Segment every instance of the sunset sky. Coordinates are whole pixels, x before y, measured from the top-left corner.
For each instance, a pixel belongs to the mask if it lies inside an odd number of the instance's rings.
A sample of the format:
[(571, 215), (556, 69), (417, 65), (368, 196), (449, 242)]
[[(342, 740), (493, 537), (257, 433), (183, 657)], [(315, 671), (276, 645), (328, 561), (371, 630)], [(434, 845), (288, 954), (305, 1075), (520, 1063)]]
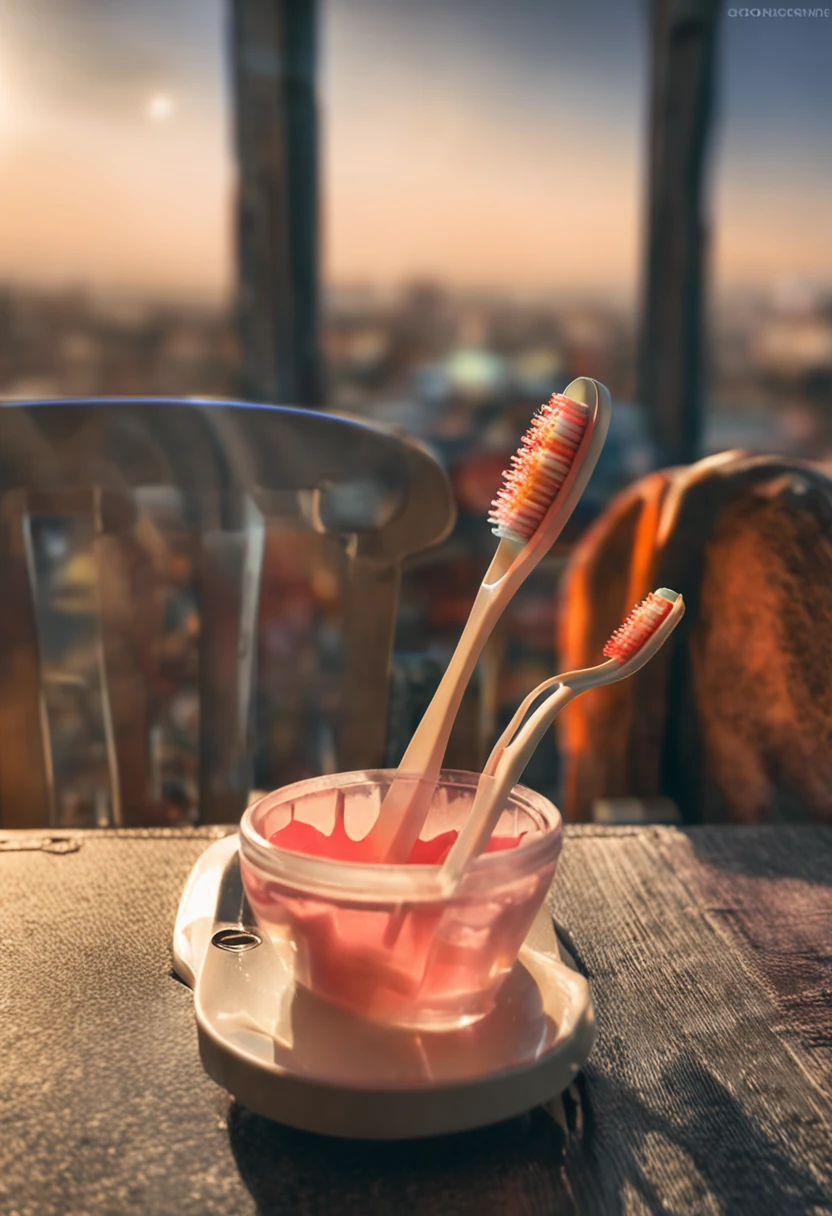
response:
[[(390, 284), (426, 274), (449, 283), (529, 290), (614, 291), (632, 299), (637, 282), (647, 80), (646, 4), (637, 0), (322, 0), (321, 91), (326, 274), (330, 281)], [(210, 0), (0, 0), (0, 279), (41, 285), (79, 284), (155, 295), (226, 299), (232, 286), (231, 248), (233, 181), (223, 3)], [(726, 20), (722, 29), (717, 140), (711, 206), (717, 283), (768, 287), (798, 279), (832, 285), (832, 72), (832, 19)]]

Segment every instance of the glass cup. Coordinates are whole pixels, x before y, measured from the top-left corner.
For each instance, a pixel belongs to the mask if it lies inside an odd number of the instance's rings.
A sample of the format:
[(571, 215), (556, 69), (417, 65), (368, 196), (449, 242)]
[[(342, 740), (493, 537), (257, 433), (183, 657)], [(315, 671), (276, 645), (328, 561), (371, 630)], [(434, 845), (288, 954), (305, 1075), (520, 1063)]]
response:
[[(475, 858), (452, 897), (440, 886), (438, 865), (384, 865), (294, 852), (270, 843), (272, 835), (293, 820), (331, 836), (337, 824), (350, 856), (374, 823), (394, 775), (392, 770), (350, 772), (303, 781), (270, 793), (247, 809), (240, 824), (241, 871), (247, 897), (262, 932), (274, 941), (295, 943), (297, 981), (315, 994), (375, 1021), (424, 1030), (452, 1029), (472, 1023), (489, 1012), (499, 986), (512, 969), (524, 939), (553, 879), (563, 839), (559, 810), (538, 794), (518, 784), (514, 789), (493, 835), (520, 838), (519, 844)], [(472, 806), (479, 774), (442, 771), (420, 839), (427, 840), (462, 826)]]

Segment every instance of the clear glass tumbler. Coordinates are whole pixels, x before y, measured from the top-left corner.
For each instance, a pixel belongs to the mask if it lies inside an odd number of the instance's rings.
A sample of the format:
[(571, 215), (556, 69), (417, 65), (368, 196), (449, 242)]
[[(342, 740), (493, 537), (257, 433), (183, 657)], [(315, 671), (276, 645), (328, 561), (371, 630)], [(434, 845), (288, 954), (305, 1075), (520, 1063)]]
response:
[[(266, 795), (246, 811), (240, 825), (241, 868), (246, 893), (261, 930), (272, 939), (295, 943), (297, 981), (316, 994), (373, 1020), (420, 1029), (456, 1028), (474, 1022), (489, 1012), (500, 984), (513, 967), (523, 941), (553, 879), (562, 841), (561, 816), (550, 802), (523, 786), (515, 787), (494, 835), (523, 837), (516, 847), (481, 855), (469, 867), (454, 895), (448, 899), (439, 882), (439, 865), (383, 865), (321, 857), (277, 847), (269, 838), (293, 819), (331, 836), (338, 816), (350, 841), (359, 841), (371, 828), (395, 773), (389, 770), (344, 773), (300, 782)], [(462, 825), (470, 811), (479, 774), (443, 771), (420, 839), (427, 840)]]

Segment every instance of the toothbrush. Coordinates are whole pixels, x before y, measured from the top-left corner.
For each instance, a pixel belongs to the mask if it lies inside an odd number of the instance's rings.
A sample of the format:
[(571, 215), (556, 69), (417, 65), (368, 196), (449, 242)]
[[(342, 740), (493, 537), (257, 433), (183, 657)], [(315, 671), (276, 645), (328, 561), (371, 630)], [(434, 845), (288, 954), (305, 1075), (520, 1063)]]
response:
[[(453, 895), (470, 863), (486, 846), (514, 787), (544, 734), (560, 711), (580, 693), (619, 681), (635, 673), (658, 651), (685, 613), (682, 596), (666, 587), (651, 593), (638, 605), (605, 645), (603, 652), (608, 661), (596, 667), (566, 673), (545, 681), (526, 697), (492, 751), (483, 771), (469, 816), (442, 867), (440, 883), (447, 897)], [(521, 727), (527, 712), (540, 695), (550, 689), (555, 689)]]
[(570, 383), (563, 395), (554, 394), (535, 416), (507, 470), (488, 518), (500, 542), (479, 590), (459, 642), (438, 689), (406, 751), (368, 837), (375, 859), (393, 863), (406, 862), (428, 812), (450, 734), (467, 683), (490, 633), (515, 592), (549, 550), (571, 514), (595, 466), (609, 427), (611, 402), (608, 390), (596, 381), (582, 377)]

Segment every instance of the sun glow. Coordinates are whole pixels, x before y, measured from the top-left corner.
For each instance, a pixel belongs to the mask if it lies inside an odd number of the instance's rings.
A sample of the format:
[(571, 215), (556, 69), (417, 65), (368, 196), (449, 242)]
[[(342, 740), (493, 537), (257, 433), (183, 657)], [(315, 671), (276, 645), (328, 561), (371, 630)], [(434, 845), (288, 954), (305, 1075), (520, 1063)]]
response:
[(147, 115), (149, 119), (155, 122), (163, 122), (168, 120), (172, 117), (175, 108), (173, 100), (169, 95), (161, 93), (152, 96), (148, 101), (146, 109)]

